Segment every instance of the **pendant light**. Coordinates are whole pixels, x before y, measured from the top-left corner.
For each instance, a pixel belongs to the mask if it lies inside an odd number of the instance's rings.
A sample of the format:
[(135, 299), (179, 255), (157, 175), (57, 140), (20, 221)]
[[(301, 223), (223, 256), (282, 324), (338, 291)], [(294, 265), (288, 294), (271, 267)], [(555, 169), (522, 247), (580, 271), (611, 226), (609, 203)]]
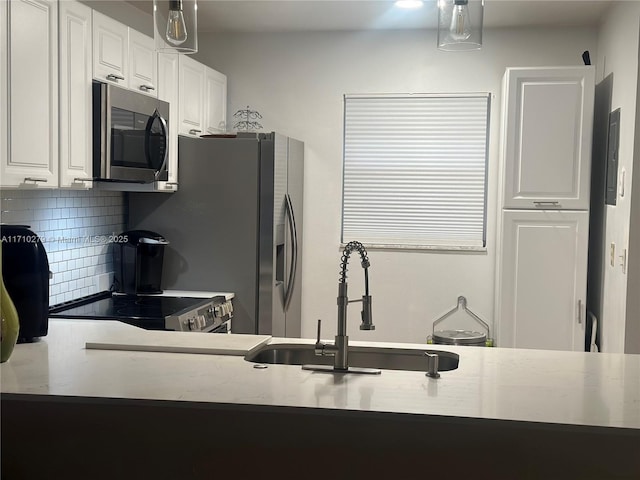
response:
[(447, 51), (455, 51), (476, 50), (482, 48), (482, 31), (484, 0), (438, 0), (438, 31), (437, 40), (439, 49)]
[(191, 54), (197, 52), (197, 5), (196, 0), (154, 0), (153, 4), (154, 20), (154, 39), (157, 52), (170, 53), (178, 53)]

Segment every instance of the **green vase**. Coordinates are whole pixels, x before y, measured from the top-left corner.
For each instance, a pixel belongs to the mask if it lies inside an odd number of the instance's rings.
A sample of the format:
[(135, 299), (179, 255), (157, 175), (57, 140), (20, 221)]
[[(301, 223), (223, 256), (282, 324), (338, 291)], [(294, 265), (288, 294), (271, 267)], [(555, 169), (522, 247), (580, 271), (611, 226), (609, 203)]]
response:
[[(12, 354), (18, 338), (19, 330), (19, 321), (16, 308), (7, 291), (1, 273), (1, 261), (0, 264), (0, 287), (1, 291), (0, 300), (0, 318), (1, 322), (0, 329), (0, 362), (6, 362)], [(1, 249), (0, 252), (1, 257)]]

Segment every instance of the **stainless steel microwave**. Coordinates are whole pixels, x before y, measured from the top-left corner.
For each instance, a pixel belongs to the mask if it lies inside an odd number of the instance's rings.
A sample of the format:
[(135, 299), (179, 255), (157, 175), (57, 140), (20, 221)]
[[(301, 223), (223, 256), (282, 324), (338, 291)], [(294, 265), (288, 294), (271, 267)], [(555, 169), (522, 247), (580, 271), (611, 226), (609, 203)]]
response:
[(105, 83), (93, 81), (93, 179), (99, 181), (149, 183), (156, 181), (166, 181), (168, 177), (167, 165), (168, 151), (168, 141), (169, 103), (147, 95)]

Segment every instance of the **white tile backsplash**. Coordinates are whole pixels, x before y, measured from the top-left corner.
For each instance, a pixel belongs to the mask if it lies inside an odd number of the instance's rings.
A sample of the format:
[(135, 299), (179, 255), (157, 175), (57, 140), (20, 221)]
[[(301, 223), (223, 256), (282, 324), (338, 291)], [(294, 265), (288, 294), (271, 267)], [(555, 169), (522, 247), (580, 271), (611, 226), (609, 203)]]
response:
[(53, 277), (50, 282), (50, 306), (104, 290), (105, 275), (112, 277), (114, 270), (114, 244), (107, 243), (109, 235), (120, 233), (126, 229), (126, 207), (125, 194), (121, 192), (100, 191), (34, 190), (0, 190), (0, 222), (7, 224), (27, 224), (40, 238), (46, 250)]

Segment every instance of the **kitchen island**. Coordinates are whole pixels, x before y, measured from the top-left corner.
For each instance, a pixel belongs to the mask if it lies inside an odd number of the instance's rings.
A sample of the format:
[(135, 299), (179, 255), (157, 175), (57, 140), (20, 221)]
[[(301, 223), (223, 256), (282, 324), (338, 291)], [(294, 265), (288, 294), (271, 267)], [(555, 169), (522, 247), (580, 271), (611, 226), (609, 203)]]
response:
[[(144, 479), (213, 478), (225, 473), (240, 479), (277, 472), (280, 478), (417, 478), (421, 475), (484, 478), (640, 478), (640, 356), (489, 348), (436, 346), (460, 355), (460, 367), (433, 379), (420, 372), (383, 370), (381, 375), (344, 375), (311, 372), (292, 365), (272, 365), (259, 369), (239, 355), (218, 355), (85, 349), (86, 342), (115, 335), (138, 337), (150, 333), (119, 322), (51, 319), (48, 336), (35, 343), (18, 345), (10, 360), (0, 367), (2, 394), (2, 478), (135, 478)], [(272, 338), (271, 344), (314, 341)], [(374, 344), (425, 350), (425, 345)], [(226, 335), (206, 335), (214, 345)]]

